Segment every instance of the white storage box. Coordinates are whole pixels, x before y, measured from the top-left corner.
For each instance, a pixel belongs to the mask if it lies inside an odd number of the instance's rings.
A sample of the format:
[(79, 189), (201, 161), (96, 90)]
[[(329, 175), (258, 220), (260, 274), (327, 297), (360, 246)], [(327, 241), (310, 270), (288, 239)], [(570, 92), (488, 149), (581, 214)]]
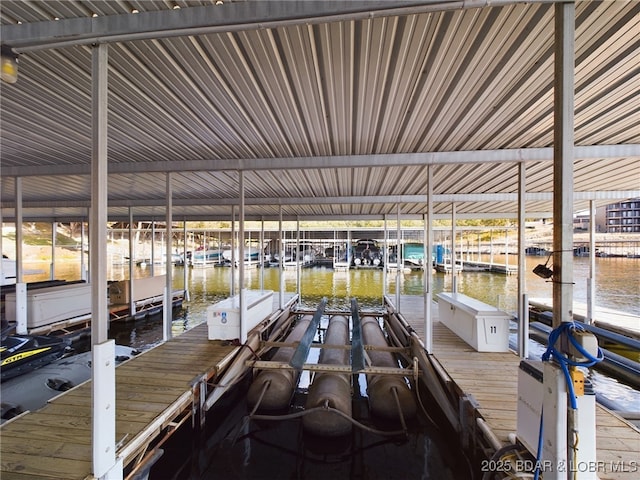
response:
[(507, 352), (509, 348), (509, 321), (511, 317), (509, 314), (475, 299), (459, 293), (443, 293), (438, 294), (438, 304), (440, 321), (463, 340), (477, 351), (482, 352)]
[[(163, 295), (166, 283), (166, 279), (165, 275), (160, 275), (156, 276), (140, 278), (134, 279), (133, 288), (134, 301), (138, 301), (153, 297)], [(128, 280), (115, 281), (109, 285), (109, 298), (111, 304), (127, 304), (131, 301), (129, 299), (130, 281)]]
[[(209, 340), (228, 340), (239, 339), (241, 335), (240, 326), (240, 303), (239, 295), (236, 295), (208, 307), (207, 312), (208, 336)], [(251, 290), (245, 291), (245, 300), (247, 305), (245, 323), (247, 332), (252, 329), (271, 314), (273, 309), (273, 291)]]
[[(91, 313), (91, 285), (86, 283), (81, 284), (61, 285), (36, 289), (27, 289), (27, 328), (35, 328), (70, 319)], [(5, 298), (5, 311), (7, 320), (16, 322), (16, 293), (8, 293)]]

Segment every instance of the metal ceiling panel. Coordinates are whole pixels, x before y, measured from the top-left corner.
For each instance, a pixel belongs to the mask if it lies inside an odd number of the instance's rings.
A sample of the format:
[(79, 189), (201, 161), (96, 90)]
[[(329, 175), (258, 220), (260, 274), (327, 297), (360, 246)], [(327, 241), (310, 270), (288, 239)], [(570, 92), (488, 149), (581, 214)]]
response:
[[(111, 218), (127, 218), (129, 205), (137, 215), (164, 215), (167, 171), (173, 171), (174, 216), (198, 219), (228, 217), (239, 193), (237, 169), (244, 170), (247, 216), (278, 218), (281, 208), (285, 217), (330, 218), (378, 218), (395, 214), (400, 200), (403, 214), (419, 216), (426, 212), (426, 203), (411, 198), (427, 194), (428, 164), (402, 162), (403, 155), (462, 151), (477, 159), (485, 152), (553, 146), (553, 6), (547, 3), (497, 2), (505, 4), (482, 8), (451, 9), (453, 2), (397, 2), (413, 9), (391, 14), (376, 10), (386, 2), (354, 2), (360, 13), (306, 21), (281, 12), (314, 4), (272, 2), (275, 26), (220, 24), (209, 33), (121, 41), (109, 44), (108, 186)], [(84, 215), (90, 198), (91, 130), (91, 46), (80, 44), (61, 48), (26, 50), (21, 54), (19, 81), (0, 90), (0, 168), (13, 173), (0, 178), (3, 219), (14, 216), (15, 175), (23, 175), (24, 217), (56, 219)], [(640, 154), (640, 7), (636, 2), (576, 2), (575, 137), (577, 146), (630, 145), (631, 153), (575, 160), (574, 185), (575, 192), (637, 192), (640, 181), (637, 165)], [(487, 152), (487, 160), (433, 163), (434, 193), (455, 200), (460, 215), (515, 215), (518, 201), (503, 201), (501, 195), (518, 193), (518, 155), (506, 162)], [(190, 8), (223, 13), (232, 11), (211, 1), (2, 1), (1, 24), (14, 27), (17, 21), (35, 30), (69, 18), (112, 17), (134, 27), (145, 12), (173, 12), (172, 18), (188, 21)], [(527, 161), (526, 191), (548, 194), (544, 199), (527, 200), (527, 212), (550, 212), (554, 165), (550, 159)], [(450, 212), (450, 202), (434, 204), (435, 214)], [(325, 2), (326, 16), (340, 3)], [(332, 157), (353, 160), (331, 166)], [(371, 160), (369, 165), (354, 161), (357, 155)], [(493, 195), (494, 201), (480, 200), (477, 194)], [(580, 198), (574, 208), (583, 208), (589, 201)]]

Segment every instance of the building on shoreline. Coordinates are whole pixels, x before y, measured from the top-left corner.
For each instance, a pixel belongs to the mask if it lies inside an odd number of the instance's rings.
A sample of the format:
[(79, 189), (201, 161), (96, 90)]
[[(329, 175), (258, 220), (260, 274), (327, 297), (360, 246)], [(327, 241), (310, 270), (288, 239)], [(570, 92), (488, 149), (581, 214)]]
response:
[[(596, 210), (596, 231), (600, 233), (640, 233), (640, 198), (635, 198), (618, 202), (601, 207)], [(589, 213), (584, 213), (574, 216), (574, 228), (578, 230), (589, 230)]]

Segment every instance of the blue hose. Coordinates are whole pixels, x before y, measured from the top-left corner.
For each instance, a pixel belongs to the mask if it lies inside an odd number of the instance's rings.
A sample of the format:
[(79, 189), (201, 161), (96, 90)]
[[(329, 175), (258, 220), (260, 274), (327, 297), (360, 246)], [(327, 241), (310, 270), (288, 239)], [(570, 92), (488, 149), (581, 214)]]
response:
[[(564, 322), (550, 332), (546, 351), (542, 356), (542, 361), (549, 361), (552, 355), (560, 366), (563, 372), (565, 379), (571, 407), (574, 411), (578, 408), (572, 380), (569, 371), (569, 366), (577, 366), (590, 367), (603, 360), (604, 356), (600, 348), (598, 346), (597, 356), (594, 357), (582, 347), (572, 335), (574, 331), (585, 331), (585, 328), (580, 324), (572, 321), (570, 322)], [(555, 348), (555, 344), (562, 335), (566, 336), (577, 351), (588, 360), (584, 362), (579, 362), (572, 360)], [(534, 480), (538, 480), (540, 472), (540, 463), (542, 451), (543, 433), (543, 419), (541, 414), (536, 460), (536, 464)]]
[[(573, 331), (585, 331), (584, 327), (576, 322), (571, 321), (569, 322), (564, 322), (549, 333), (548, 348), (542, 356), (542, 361), (548, 361), (552, 355), (560, 366), (565, 378), (569, 395), (570, 404), (572, 409), (577, 409), (576, 398), (571, 377), (569, 371), (569, 366), (577, 366), (590, 367), (603, 360), (604, 356), (600, 348), (598, 348), (597, 356), (594, 357), (582, 347), (572, 335)], [(579, 362), (572, 360), (555, 348), (555, 344), (562, 335), (566, 336), (574, 347), (588, 360), (584, 362)]]

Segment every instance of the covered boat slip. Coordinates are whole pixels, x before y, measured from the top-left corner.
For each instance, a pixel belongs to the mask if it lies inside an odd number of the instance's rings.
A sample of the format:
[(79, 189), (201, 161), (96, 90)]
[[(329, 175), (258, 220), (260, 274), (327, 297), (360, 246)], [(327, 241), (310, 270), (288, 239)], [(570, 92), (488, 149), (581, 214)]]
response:
[[(116, 425), (117, 451), (128, 473), (135, 472), (135, 464), (141, 471), (167, 436), (182, 424), (188, 422), (197, 423), (205, 401), (204, 394), (207, 383), (215, 382), (216, 375), (232, 364), (239, 347), (231, 343), (208, 339), (207, 324), (202, 324), (130, 360), (116, 369)], [(516, 415), (518, 394), (517, 377), (519, 357), (512, 352), (478, 352), (438, 321), (438, 306), (433, 304), (433, 355), (428, 356), (454, 405), (461, 427), (460, 437), (463, 443), (494, 449), (510, 444), (509, 435), (516, 432)], [(58, 396), (40, 411), (27, 413), (3, 425), (1, 429), (1, 475), (3, 479), (47, 478), (86, 478), (91, 473), (91, 381)], [(602, 467), (597, 471), (601, 479), (626, 479), (637, 478), (632, 466), (639, 463), (640, 431), (603, 407), (597, 407), (597, 460)], [(424, 330), (424, 298), (417, 296), (401, 296), (400, 301), (401, 318), (422, 338)], [(280, 313), (278, 308), (279, 298), (274, 296), (274, 316)], [(387, 299), (388, 311), (395, 311), (391, 301)], [(285, 315), (292, 304), (288, 297)]]
[[(440, 322), (437, 304), (433, 304), (433, 350), (431, 358), (447, 389), (458, 402), (455, 406), (461, 414), (460, 422), (464, 427), (461, 433), (463, 442), (479, 441), (493, 447), (510, 445), (509, 435), (517, 431), (518, 371), (520, 359), (514, 352), (478, 352)], [(636, 479), (640, 466), (640, 431), (622, 418), (604, 407), (597, 405), (596, 415), (597, 475), (602, 480)], [(424, 310), (424, 298), (415, 296), (401, 296), (401, 314), (422, 339), (425, 331)]]

